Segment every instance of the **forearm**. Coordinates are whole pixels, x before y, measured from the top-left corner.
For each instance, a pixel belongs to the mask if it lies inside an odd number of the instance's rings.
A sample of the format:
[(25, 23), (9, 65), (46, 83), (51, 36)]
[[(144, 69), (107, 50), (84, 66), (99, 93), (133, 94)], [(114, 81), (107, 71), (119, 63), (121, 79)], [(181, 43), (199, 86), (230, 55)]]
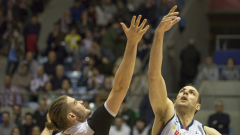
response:
[(150, 76), (161, 74), (161, 70), (163, 55), (163, 43), (164, 33), (155, 32), (155, 34), (152, 47), (151, 50), (149, 64), (149, 75), (152, 75)]
[(113, 90), (117, 90), (124, 89), (128, 90), (132, 77), (134, 69), (136, 57), (137, 47), (137, 42), (131, 41), (127, 41), (127, 43), (125, 51), (122, 62), (121, 63), (117, 72), (116, 72), (114, 84)]

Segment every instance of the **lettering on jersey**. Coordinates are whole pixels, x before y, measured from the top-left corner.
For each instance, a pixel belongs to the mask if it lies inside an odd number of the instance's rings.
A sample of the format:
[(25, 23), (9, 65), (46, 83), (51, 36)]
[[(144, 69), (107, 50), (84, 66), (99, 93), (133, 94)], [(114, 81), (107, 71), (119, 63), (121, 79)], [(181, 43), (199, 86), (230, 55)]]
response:
[(176, 125), (173, 125), (172, 129), (176, 129)]
[(198, 131), (196, 131), (195, 135), (203, 135)]
[(180, 134), (178, 130), (176, 130), (174, 134), (175, 135), (181, 135), (181, 132)]

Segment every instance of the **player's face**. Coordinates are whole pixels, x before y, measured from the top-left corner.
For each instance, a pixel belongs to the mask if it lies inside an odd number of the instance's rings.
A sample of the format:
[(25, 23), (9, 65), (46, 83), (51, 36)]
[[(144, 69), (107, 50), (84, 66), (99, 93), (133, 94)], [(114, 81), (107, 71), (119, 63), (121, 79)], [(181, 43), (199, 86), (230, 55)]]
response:
[(83, 122), (88, 118), (91, 113), (91, 110), (85, 108), (83, 102), (84, 101), (77, 101), (76, 99), (69, 97), (68, 97), (67, 101), (70, 106), (71, 106), (72, 112), (75, 116), (76, 115), (77, 120), (81, 122)]
[(198, 104), (198, 100), (197, 102), (199, 94), (198, 92), (194, 87), (190, 86), (186, 86), (180, 90), (176, 100), (175, 102), (175, 106), (184, 107), (190, 107), (194, 109), (195, 108), (197, 110), (201, 109), (200, 108), (200, 104)]

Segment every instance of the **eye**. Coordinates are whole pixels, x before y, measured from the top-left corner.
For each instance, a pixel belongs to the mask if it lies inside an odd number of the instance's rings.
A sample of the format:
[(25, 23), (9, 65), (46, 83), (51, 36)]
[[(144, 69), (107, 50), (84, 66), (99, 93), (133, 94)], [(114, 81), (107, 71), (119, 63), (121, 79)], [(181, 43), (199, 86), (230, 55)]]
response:
[(192, 92), (189, 93), (194, 95), (194, 93)]

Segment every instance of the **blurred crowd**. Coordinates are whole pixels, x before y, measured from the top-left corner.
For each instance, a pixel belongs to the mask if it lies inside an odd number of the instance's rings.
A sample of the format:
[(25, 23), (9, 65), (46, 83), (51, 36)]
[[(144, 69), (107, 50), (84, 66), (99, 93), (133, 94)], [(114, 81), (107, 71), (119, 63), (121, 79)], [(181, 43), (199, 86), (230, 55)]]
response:
[[(139, 43), (138, 48), (136, 64), (133, 77), (139, 74), (145, 65), (142, 64), (145, 57), (148, 52), (152, 42), (154, 29), (161, 19), (167, 13), (173, 5), (178, 4), (179, 6), (178, 10), (183, 9), (183, 0), (145, 0), (119, 0), (115, 1), (111, 0), (74, 0), (73, 6), (66, 10), (62, 16), (53, 24), (53, 30), (46, 37), (46, 48), (40, 51), (38, 42), (41, 31), (41, 22), (39, 22), (39, 17), (48, 3), (48, 0), (34, 0), (30, 1), (24, 0), (0, 0), (0, 55), (6, 58), (7, 62), (7, 66), (5, 72), (4, 85), (0, 90), (0, 107), (9, 108), (13, 109), (10, 111), (0, 111), (0, 134), (9, 135), (39, 135), (44, 127), (47, 111), (52, 102), (57, 96), (65, 94), (84, 101), (87, 107), (89, 102), (93, 102), (95, 106), (99, 106), (107, 99), (108, 95), (112, 88), (114, 80), (114, 76), (122, 60), (123, 55), (127, 39), (119, 23), (122, 22), (129, 26), (132, 16), (141, 14), (143, 18), (148, 19), (148, 24), (151, 28), (146, 32), (143, 38)], [(132, 110), (126, 107), (126, 103), (124, 102), (116, 119), (113, 123), (115, 127), (111, 128), (111, 132), (118, 132), (125, 120), (127, 131), (124, 132), (144, 135), (149, 133), (150, 126), (151, 122), (147, 113), (152, 112), (150, 104), (147, 105), (149, 109), (143, 109), (145, 102), (142, 103), (141, 117)], [(22, 107), (39, 108), (34, 112), (22, 112)], [(91, 96), (82, 96), (83, 93), (89, 93)], [(153, 121), (153, 114), (150, 116)]]
[(199, 51), (197, 49), (195, 45), (195, 40), (194, 39), (190, 39), (188, 45), (181, 51), (180, 58), (182, 62), (181, 71), (180, 89), (181, 88), (188, 84), (194, 84), (197, 88), (200, 86), (201, 82), (205, 80), (214, 81), (222, 80), (233, 81), (239, 81), (240, 79), (240, 73), (239, 68), (237, 68), (234, 58), (230, 57), (226, 60), (225, 65), (217, 65), (214, 63), (214, 59), (212, 56), (208, 56), (205, 60), (204, 63), (200, 63), (201, 61), (201, 55)]

